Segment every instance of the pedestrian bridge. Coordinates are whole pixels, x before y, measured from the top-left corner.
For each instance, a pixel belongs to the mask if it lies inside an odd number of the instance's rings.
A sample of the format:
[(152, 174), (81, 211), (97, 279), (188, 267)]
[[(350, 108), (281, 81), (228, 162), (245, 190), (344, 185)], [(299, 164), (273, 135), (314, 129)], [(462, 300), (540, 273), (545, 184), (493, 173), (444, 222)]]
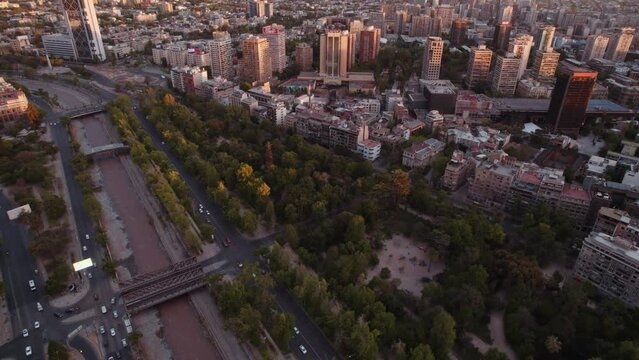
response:
[(90, 158), (95, 161), (96, 160), (128, 154), (130, 150), (129, 146), (122, 143), (115, 143), (91, 148), (86, 154)]
[(61, 115), (72, 119), (90, 115), (106, 111), (105, 103), (99, 103), (97, 104), (91, 104), (85, 105), (78, 107), (69, 109), (65, 109), (65, 110)]

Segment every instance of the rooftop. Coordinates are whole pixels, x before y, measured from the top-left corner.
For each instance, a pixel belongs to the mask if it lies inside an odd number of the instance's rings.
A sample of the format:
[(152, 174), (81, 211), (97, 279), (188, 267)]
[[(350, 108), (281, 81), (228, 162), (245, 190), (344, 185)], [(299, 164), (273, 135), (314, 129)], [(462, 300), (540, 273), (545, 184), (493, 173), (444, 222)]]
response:
[(601, 233), (597, 233), (593, 232), (585, 239), (591, 242), (595, 243), (600, 246), (602, 246), (617, 254), (633, 260), (636, 262), (639, 262), (639, 249), (630, 242), (629, 240), (618, 237), (613, 237), (609, 235)]

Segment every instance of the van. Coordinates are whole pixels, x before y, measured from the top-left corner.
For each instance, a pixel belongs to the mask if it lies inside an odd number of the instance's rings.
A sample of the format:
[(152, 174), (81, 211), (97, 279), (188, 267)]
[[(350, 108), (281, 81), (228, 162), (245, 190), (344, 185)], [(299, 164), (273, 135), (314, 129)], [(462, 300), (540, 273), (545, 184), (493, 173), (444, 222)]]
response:
[(106, 314), (107, 310), (106, 306), (102, 305), (104, 306), (101, 306), (101, 310), (102, 314)]
[(35, 291), (36, 289), (35, 283), (34, 280), (29, 280), (28, 283), (31, 291)]

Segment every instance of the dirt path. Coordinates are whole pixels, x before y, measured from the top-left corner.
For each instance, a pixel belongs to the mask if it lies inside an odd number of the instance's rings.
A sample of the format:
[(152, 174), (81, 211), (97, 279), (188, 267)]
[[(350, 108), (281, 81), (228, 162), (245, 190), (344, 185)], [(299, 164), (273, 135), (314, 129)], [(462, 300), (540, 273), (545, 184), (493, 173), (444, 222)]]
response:
[(493, 346), (502, 352), (507, 355), (510, 360), (516, 360), (517, 357), (514, 351), (507, 342), (506, 340), (504, 328), (504, 315), (503, 311), (497, 311), (491, 313), (490, 318), (490, 322), (489, 326), (491, 337), (493, 340)]

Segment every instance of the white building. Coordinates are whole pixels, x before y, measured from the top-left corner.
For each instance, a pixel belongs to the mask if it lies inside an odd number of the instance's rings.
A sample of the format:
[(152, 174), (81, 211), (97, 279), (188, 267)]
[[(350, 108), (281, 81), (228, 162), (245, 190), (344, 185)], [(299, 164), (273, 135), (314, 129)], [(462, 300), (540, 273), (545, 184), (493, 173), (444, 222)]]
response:
[(286, 67), (286, 58), (285, 45), (286, 39), (284, 26), (275, 24), (262, 27), (262, 36), (267, 39), (272, 63), (272, 72), (282, 72)]
[(209, 41), (208, 45), (210, 60), (211, 72), (212, 76), (220, 76), (227, 79), (233, 79), (234, 75), (232, 57), (233, 59), (234, 50), (231, 38), (228, 32), (213, 32), (213, 40)]
[(358, 148), (358, 153), (362, 155), (365, 160), (372, 161), (376, 160), (380, 156), (381, 150), (381, 143), (377, 141), (369, 139), (359, 141), (357, 146)]
[(46, 53), (51, 57), (56, 57), (69, 60), (76, 60), (76, 55), (73, 44), (73, 40), (70, 36), (63, 34), (48, 34), (42, 36), (42, 40)]
[(434, 37), (432, 36), (427, 38), (422, 61), (422, 70), (421, 79), (428, 80), (438, 80), (440, 75), (442, 57), (443, 55), (444, 41), (439, 37)]

